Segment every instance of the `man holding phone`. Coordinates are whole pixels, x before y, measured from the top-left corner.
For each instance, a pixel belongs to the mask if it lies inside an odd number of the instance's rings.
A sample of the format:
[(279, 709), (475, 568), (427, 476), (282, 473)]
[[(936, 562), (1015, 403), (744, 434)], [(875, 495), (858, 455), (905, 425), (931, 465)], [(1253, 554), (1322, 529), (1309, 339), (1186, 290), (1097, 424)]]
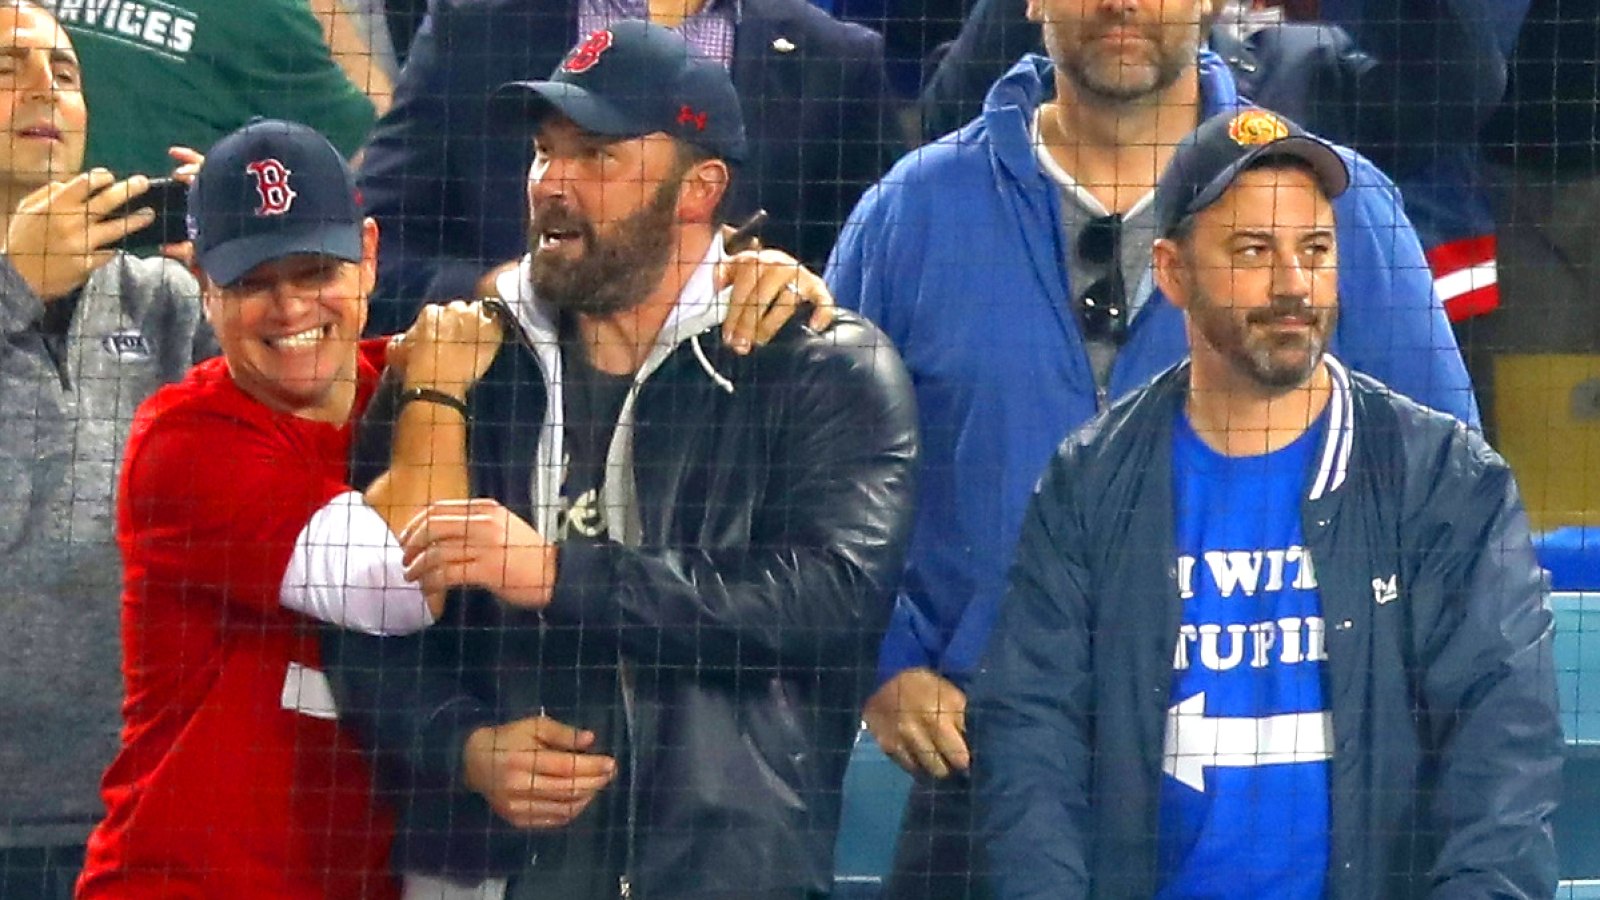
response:
[(0, 897), (69, 897), (88, 833), (102, 813), (97, 781), (118, 745), (120, 568), (113, 538), (112, 486), (129, 422), (138, 403), (212, 350), (210, 331), (202, 325), (195, 281), (173, 260), (134, 258), (110, 248), (125, 234), (153, 222), (154, 211), (114, 212), (145, 194), (150, 180), (140, 175), (121, 181), (105, 170), (81, 172), (88, 115), (80, 87), (80, 66), (68, 38), (48, 12), (30, 2), (0, 2), (0, 236), (0, 522), (0, 721), (8, 736), (0, 745)]

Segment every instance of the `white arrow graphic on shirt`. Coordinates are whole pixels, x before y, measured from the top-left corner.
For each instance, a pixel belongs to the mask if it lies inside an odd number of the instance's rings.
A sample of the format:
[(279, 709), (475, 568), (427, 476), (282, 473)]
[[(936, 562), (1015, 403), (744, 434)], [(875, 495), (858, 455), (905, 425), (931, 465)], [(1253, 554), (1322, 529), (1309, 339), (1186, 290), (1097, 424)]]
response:
[(1204, 713), (1204, 692), (1183, 700), (1169, 710), (1164, 744), (1163, 771), (1194, 790), (1204, 792), (1204, 768), (1209, 767), (1245, 767), (1326, 760), (1332, 757), (1331, 719), (1327, 712), (1294, 713), (1257, 718), (1208, 717)]

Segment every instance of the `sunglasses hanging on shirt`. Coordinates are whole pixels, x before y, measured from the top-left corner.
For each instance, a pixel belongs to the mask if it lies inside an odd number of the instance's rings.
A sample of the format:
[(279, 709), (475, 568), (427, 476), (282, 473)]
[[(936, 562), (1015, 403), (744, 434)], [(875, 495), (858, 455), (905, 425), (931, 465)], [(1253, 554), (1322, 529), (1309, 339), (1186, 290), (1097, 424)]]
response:
[(1127, 316), (1126, 293), (1121, 262), (1122, 217), (1119, 213), (1095, 218), (1086, 223), (1078, 238), (1077, 255), (1088, 266), (1105, 267), (1107, 274), (1090, 284), (1079, 300), (1079, 314), (1086, 337), (1091, 340), (1109, 342), (1120, 345), (1127, 337)]

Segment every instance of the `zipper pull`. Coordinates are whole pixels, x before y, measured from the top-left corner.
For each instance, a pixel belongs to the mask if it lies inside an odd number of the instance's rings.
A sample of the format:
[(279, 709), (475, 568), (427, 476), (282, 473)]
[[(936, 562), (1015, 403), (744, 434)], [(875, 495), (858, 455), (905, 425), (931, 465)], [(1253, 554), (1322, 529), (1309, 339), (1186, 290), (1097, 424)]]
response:
[(626, 900), (631, 897), (631, 883), (627, 875), (619, 877), (619, 899)]

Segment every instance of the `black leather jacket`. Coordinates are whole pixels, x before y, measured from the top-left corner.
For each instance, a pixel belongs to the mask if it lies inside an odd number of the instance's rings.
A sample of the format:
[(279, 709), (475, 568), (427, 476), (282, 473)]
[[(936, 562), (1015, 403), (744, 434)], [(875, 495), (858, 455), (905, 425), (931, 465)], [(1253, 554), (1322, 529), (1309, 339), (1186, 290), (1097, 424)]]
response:
[[(844, 314), (822, 335), (792, 325), (768, 347), (742, 358), (721, 346), (718, 311), (706, 307), (667, 324), (677, 344), (661, 343), (622, 413), (609, 460), (624, 459), (632, 479), (608, 475), (605, 500), (622, 543), (569, 538), (561, 547), (555, 597), (542, 616), (503, 605), (484, 591), (456, 591), (439, 623), (411, 638), (378, 638), (330, 632), (324, 654), (343, 717), (375, 752), (380, 776), (402, 813), (395, 863), (403, 870), (448, 875), (464, 881), (514, 873), (546, 897), (618, 896), (621, 877), (635, 898), (792, 895), (829, 890), (842, 778), (912, 520), (916, 412), (908, 378), (891, 344), (866, 320)], [(591, 810), (560, 832), (516, 832), (462, 785), (462, 746), (472, 730), (541, 712), (603, 733), (611, 722), (627, 735), (623, 775), (610, 788), (610, 836), (590, 828)], [(470, 473), (473, 496), (492, 496), (547, 534), (560, 473), (559, 431), (544, 427), (560, 362), (542, 313), (529, 306), (480, 384), (471, 392)], [(562, 862), (572, 852), (587, 860), (620, 829), (621, 865), (599, 878)], [(389, 436), (380, 402), (365, 427), (366, 475), (383, 467)]]

